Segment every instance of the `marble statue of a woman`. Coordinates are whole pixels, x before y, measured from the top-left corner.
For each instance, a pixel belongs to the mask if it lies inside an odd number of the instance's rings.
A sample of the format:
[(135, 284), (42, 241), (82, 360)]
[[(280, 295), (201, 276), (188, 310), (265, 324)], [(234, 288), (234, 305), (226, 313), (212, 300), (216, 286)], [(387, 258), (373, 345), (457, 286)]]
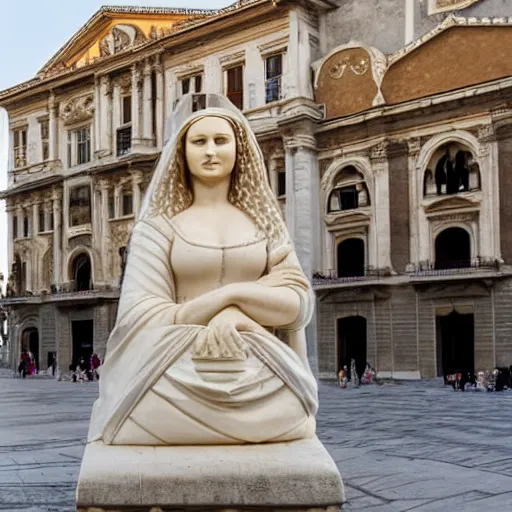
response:
[[(147, 192), (130, 241), (116, 324), (108, 341), (107, 352), (100, 379), (100, 394), (93, 411), (88, 440), (113, 445), (176, 445), (265, 443), (309, 438), (315, 435), (315, 415), (317, 408), (317, 386), (307, 361), (304, 328), (312, 315), (313, 297), (308, 281), (300, 267), (276, 201), (268, 184), (263, 158), (251, 128), (242, 114), (220, 95), (204, 95), (206, 108), (192, 113), (193, 97), (186, 96), (173, 114), (171, 132)], [(286, 333), (286, 344), (274, 335), (276, 328)]]

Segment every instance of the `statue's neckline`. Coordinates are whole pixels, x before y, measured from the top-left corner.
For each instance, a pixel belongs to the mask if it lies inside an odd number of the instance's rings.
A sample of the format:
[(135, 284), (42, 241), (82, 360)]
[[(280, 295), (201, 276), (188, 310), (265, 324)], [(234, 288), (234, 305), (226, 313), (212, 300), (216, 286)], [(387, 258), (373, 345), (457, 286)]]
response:
[(224, 245), (218, 244), (207, 244), (198, 242), (191, 240), (184, 235), (173, 221), (169, 221), (170, 224), (174, 231), (177, 236), (187, 244), (199, 247), (206, 248), (223, 250), (228, 249), (234, 249), (252, 245), (259, 243), (265, 240), (265, 236), (260, 230), (255, 237), (249, 240), (235, 244), (228, 244)]

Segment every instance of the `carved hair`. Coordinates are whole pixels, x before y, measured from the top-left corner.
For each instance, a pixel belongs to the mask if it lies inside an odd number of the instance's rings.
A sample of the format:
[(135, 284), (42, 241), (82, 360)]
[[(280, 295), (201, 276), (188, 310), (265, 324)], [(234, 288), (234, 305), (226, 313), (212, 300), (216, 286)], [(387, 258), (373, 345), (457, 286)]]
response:
[[(238, 120), (227, 116), (219, 116), (230, 122), (235, 135), (237, 156), (228, 197), (230, 202), (248, 215), (260, 230), (264, 232), (270, 244), (289, 243), (289, 236), (282, 217), (278, 203), (266, 179), (266, 171), (261, 154), (250, 140), (244, 127)], [(154, 192), (149, 211), (149, 216), (166, 215), (171, 218), (190, 207), (193, 201), (193, 194), (188, 184), (188, 169), (185, 158), (185, 139), (187, 131), (193, 123), (191, 123), (182, 128), (174, 154), (170, 157), (171, 165), (160, 185)], [(198, 117), (192, 122), (196, 122), (202, 117)]]

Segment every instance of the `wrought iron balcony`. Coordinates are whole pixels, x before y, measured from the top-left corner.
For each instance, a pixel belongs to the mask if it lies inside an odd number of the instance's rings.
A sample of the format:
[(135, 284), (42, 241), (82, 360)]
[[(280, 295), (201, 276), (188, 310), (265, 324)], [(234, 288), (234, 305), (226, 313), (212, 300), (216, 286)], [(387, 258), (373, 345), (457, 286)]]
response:
[(484, 271), (499, 271), (501, 267), (500, 260), (478, 257), (465, 260), (453, 260), (423, 261), (416, 265), (410, 265), (406, 272), (413, 277), (425, 277), (440, 276), (461, 275), (481, 272)]
[(392, 274), (389, 268), (378, 269), (368, 266), (362, 268), (362, 272), (352, 272), (357, 275), (341, 276), (337, 276), (337, 271), (332, 269), (313, 273), (312, 280), (313, 285), (321, 285), (340, 284), (351, 283), (361, 281), (379, 280), (383, 278), (390, 277)]

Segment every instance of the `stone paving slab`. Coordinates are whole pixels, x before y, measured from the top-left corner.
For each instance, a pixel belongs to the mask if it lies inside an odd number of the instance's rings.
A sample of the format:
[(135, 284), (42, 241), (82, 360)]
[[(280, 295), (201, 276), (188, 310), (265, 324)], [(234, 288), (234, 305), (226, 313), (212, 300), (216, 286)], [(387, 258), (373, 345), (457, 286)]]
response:
[[(320, 385), (320, 410), (318, 418), (318, 434), (340, 469), (346, 486), (348, 501), (344, 511), (393, 512), (441, 512), (454, 509), (463, 512), (487, 512), (512, 510), (512, 392), (494, 393), (457, 393), (435, 381), (397, 385), (389, 384), (343, 390), (326, 383)], [(0, 377), (0, 511), (23, 512), (73, 512), (76, 484), (92, 405), (97, 395), (97, 384), (61, 382), (45, 379), (5, 379)]]

